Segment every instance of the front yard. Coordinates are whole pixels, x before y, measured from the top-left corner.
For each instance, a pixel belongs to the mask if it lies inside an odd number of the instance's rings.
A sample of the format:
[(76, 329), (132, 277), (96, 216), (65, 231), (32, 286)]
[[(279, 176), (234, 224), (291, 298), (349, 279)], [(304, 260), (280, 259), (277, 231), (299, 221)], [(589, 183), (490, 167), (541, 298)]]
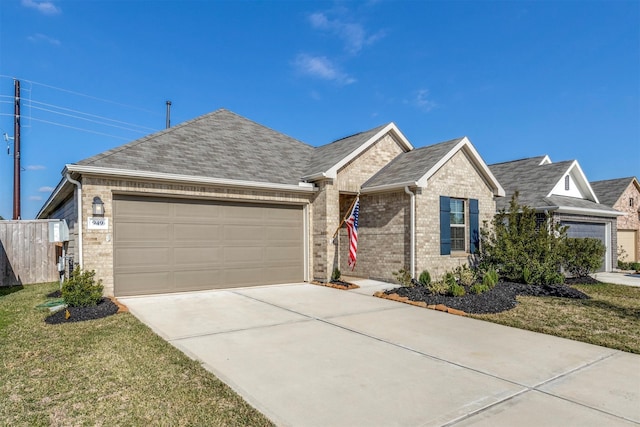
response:
[(24, 426), (115, 425), (157, 425), (266, 426), (272, 423), (212, 374), (159, 337), (129, 313), (123, 313), (96, 320), (48, 326), (43, 320), (47, 313), (34, 308), (45, 300), (45, 295), (58, 288), (56, 284), (38, 284), (16, 289), (0, 288), (0, 425)]

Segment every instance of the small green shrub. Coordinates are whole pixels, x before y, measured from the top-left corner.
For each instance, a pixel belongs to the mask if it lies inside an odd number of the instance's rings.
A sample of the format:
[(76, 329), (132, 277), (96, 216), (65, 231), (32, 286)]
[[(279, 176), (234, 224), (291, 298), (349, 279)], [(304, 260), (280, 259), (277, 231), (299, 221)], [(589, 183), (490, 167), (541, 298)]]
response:
[(332, 273), (331, 280), (334, 281), (339, 281), (341, 277), (341, 273), (338, 267), (335, 267)]
[(491, 289), (490, 287), (483, 283), (475, 283), (477, 284), (473, 284), (470, 288), (470, 291), (475, 294), (480, 294), (486, 292)]
[(424, 270), (420, 275), (418, 280), (421, 285), (426, 286), (428, 287), (431, 283), (431, 278), (430, 273), (426, 270)]
[(475, 281), (475, 272), (469, 268), (465, 263), (463, 266), (458, 266), (454, 271), (454, 273), (460, 283), (466, 286), (471, 286)]
[(632, 261), (630, 270), (640, 271), (640, 262), (633, 262)]
[(392, 272), (392, 274), (396, 280), (400, 283), (401, 286), (406, 287), (411, 287), (413, 286), (411, 274), (406, 268), (401, 268), (400, 270), (396, 272)]
[(528, 266), (524, 266), (523, 270), (522, 271), (522, 281), (526, 284), (532, 284), (533, 282), (533, 276)]
[(447, 272), (445, 275), (443, 280), (446, 286), (449, 287), (450, 287), (457, 284), (457, 281), (455, 275), (451, 272)]
[(81, 307), (95, 305), (102, 299), (103, 286), (101, 280), (95, 283), (95, 271), (82, 271), (78, 265), (72, 273), (71, 277), (63, 283), (61, 291), (62, 297), (67, 305), (74, 307)]
[(606, 251), (605, 245), (598, 238), (567, 238), (564, 243), (563, 248), (564, 256), (562, 262), (563, 268), (574, 277), (584, 277), (594, 272), (601, 266), (603, 257)]
[(464, 287), (457, 283), (455, 283), (450, 285), (448, 289), (448, 293), (453, 296), (456, 297), (464, 296), (466, 292)]
[(430, 284), (426, 286), (427, 288), (432, 294), (443, 295), (447, 294), (448, 290), (449, 287), (442, 281), (435, 281), (430, 283)]
[(498, 282), (499, 277), (497, 272), (496, 271), (493, 267), (489, 267), (485, 272), (482, 279), (482, 285), (486, 286), (488, 289), (492, 289)]

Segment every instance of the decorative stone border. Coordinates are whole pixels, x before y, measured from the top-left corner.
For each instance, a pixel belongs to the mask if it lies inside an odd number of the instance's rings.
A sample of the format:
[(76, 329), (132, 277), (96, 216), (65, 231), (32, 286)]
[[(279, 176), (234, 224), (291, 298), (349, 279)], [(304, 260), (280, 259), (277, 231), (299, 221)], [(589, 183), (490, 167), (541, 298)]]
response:
[(466, 316), (468, 314), (466, 312), (448, 307), (442, 304), (434, 305), (428, 305), (423, 301), (412, 301), (407, 297), (403, 297), (395, 293), (391, 294), (387, 294), (383, 291), (379, 291), (375, 293), (374, 292), (374, 296), (380, 298), (387, 299), (419, 307), (431, 309), (448, 313), (462, 316)]
[(118, 301), (115, 297), (108, 297), (112, 302), (118, 306), (118, 311), (115, 313), (118, 314), (123, 312), (127, 312), (129, 311), (127, 307), (123, 304)]
[(334, 288), (334, 289), (345, 290), (350, 290), (359, 288), (359, 286), (355, 284), (347, 282), (343, 282), (348, 284), (347, 286), (330, 282), (322, 282), (314, 280), (309, 283), (316, 285)]

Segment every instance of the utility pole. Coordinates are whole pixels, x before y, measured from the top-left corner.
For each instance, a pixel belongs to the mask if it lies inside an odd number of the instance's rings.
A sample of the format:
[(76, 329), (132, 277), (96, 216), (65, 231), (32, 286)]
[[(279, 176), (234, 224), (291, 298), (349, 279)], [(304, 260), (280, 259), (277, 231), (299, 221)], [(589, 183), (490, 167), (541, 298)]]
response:
[(15, 93), (14, 112), (14, 177), (13, 200), (13, 220), (19, 220), (21, 216), (20, 197), (21, 188), (20, 187), (20, 176), (21, 172), (20, 157), (20, 80), (14, 80)]

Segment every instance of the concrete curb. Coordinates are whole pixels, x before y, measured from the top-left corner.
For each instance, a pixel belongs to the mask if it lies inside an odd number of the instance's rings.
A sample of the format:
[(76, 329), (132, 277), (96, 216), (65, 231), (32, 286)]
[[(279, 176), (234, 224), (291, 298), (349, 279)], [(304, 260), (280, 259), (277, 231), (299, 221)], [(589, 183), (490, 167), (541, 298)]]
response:
[(375, 292), (373, 296), (380, 298), (387, 299), (419, 307), (445, 312), (451, 314), (462, 316), (467, 316), (466, 312), (448, 307), (442, 304), (434, 305), (428, 305), (422, 301), (413, 301), (406, 297), (401, 296), (396, 293), (388, 294), (382, 291), (377, 291), (379, 292)]

